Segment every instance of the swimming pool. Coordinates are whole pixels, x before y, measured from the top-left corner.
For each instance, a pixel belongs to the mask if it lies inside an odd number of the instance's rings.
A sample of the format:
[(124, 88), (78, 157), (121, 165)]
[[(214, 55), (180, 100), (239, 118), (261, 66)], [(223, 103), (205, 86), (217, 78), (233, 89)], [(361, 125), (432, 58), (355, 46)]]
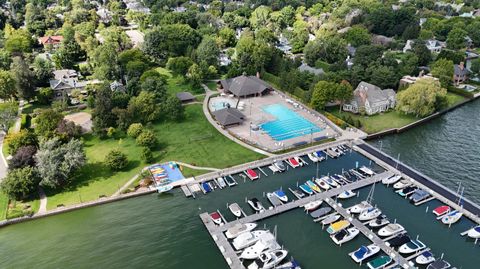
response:
[(220, 97), (213, 98), (210, 104), (210, 109), (211, 111), (215, 111), (223, 109), (229, 107), (235, 107), (235, 103), (233, 100)]
[(267, 122), (260, 125), (261, 128), (272, 137), (275, 141), (280, 141), (296, 137), (314, 133), (324, 130), (301, 116), (295, 112), (280, 104), (275, 104), (263, 107), (263, 111), (272, 115), (277, 119)]

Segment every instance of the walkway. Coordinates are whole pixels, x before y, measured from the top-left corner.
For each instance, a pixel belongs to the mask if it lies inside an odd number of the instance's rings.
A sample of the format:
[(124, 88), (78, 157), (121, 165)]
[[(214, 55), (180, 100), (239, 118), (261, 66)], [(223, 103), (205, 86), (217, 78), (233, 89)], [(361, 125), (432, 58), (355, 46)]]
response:
[(3, 142), (5, 137), (5, 133), (3, 131), (1, 132), (0, 133), (0, 181), (7, 175), (8, 165), (6, 160), (2, 153), (3, 147)]
[(206, 93), (206, 95), (203, 104), (203, 111), (205, 116), (212, 126), (214, 126), (218, 131), (231, 140), (244, 147), (261, 154), (268, 156), (275, 156), (275, 154), (259, 149), (244, 142), (240, 140), (232, 135), (226, 130), (220, 127), (217, 123), (212, 117), (209, 111), (208, 107), (208, 103), (209, 99), (215, 92), (210, 90), (206, 85), (202, 83), (202, 87), (203, 87)]
[(35, 214), (43, 214), (47, 212), (47, 197), (44, 191), (41, 187), (38, 187), (38, 192), (40, 199), (40, 204), (38, 212)]

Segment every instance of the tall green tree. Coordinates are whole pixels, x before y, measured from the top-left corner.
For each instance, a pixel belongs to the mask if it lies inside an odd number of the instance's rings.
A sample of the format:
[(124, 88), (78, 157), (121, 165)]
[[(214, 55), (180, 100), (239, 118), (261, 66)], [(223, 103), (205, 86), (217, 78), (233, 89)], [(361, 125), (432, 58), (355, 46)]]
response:
[(464, 30), (459, 28), (455, 28), (449, 32), (447, 38), (447, 48), (454, 50), (456, 50), (461, 49), (466, 47), (466, 42), (465, 38), (467, 37), (467, 32)]
[(364, 27), (357, 25), (355, 26), (354, 26), (346, 32), (343, 36), (344, 39), (354, 47), (358, 47), (364, 45), (370, 45), (371, 43), (371, 36), (368, 30)]
[(10, 198), (18, 201), (26, 198), (36, 192), (40, 179), (37, 172), (35, 168), (29, 167), (25, 167), (11, 170), (7, 175), (5, 179), (1, 182), (0, 186), (3, 192)]
[(308, 43), (304, 50), (306, 63), (307, 62), (309, 65), (314, 66), (317, 60), (321, 60), (331, 64), (340, 62), (345, 60), (348, 54), (345, 40), (337, 36), (317, 39)]
[(3, 70), (0, 69), (0, 99), (10, 99), (14, 97), (16, 93), (15, 86), (16, 83), (13, 76), (11, 72)]
[(417, 82), (397, 94), (397, 104), (396, 109), (406, 114), (410, 114), (419, 117), (425, 117), (435, 112), (435, 110), (441, 108), (445, 104), (446, 100), (447, 90), (441, 87), (439, 82), (429, 78), (423, 78), (416, 81)]
[(32, 99), (34, 97), (36, 88), (35, 83), (35, 74), (30, 70), (28, 65), (23, 58), (19, 57), (14, 57), (10, 68), (14, 79), (16, 83), (15, 85), (17, 96), (23, 99), (28, 100)]
[(57, 112), (52, 109), (46, 109), (48, 110), (43, 110), (35, 119), (35, 133), (40, 136), (47, 138), (51, 138), (55, 135), (55, 131), (58, 125), (63, 118), (63, 116), (61, 113)]
[(93, 128), (95, 132), (100, 133), (110, 127), (115, 126), (115, 122), (116, 118), (113, 112), (114, 108), (112, 100), (112, 92), (108, 84), (104, 84), (97, 88), (95, 99), (95, 104), (94, 109), (92, 114), (93, 122)]
[(196, 51), (196, 57), (198, 62), (204, 62), (208, 65), (218, 66), (218, 57), (220, 53), (220, 51), (214, 38), (210, 36), (204, 36)]
[(452, 83), (454, 72), (454, 65), (452, 61), (450, 60), (444, 59), (442, 58), (433, 63), (431, 70), (432, 75), (440, 80), (441, 86), (446, 88), (447, 87)]
[(81, 60), (85, 55), (80, 46), (77, 42), (75, 38), (75, 31), (73, 27), (69, 25), (65, 25), (62, 30), (63, 36), (63, 40), (60, 48), (56, 50), (55, 54), (53, 55), (53, 59), (57, 67), (67, 69), (67, 68), (71, 69), (77, 61)]

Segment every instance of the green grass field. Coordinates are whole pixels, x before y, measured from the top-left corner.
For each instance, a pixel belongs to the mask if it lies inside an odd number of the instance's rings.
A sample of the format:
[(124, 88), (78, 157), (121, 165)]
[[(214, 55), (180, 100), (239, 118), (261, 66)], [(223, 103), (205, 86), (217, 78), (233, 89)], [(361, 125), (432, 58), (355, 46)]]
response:
[(8, 200), (9, 200), (7, 196), (2, 192), (0, 192), (0, 220), (4, 220), (6, 217), (7, 208), (8, 204)]
[(190, 92), (193, 94), (200, 94), (205, 92), (203, 88), (201, 86), (196, 88), (192, 88), (192, 86), (186, 82), (185, 81), (183, 77), (179, 76), (173, 76), (173, 75), (168, 69), (161, 67), (154, 69), (161, 74), (166, 76), (167, 78), (167, 93), (171, 94), (175, 94), (179, 92)]
[[(182, 122), (176, 123), (161, 123), (153, 124), (152, 128), (157, 135), (160, 144), (158, 149), (154, 151), (154, 156), (157, 162), (172, 161), (179, 161), (199, 166), (205, 166), (219, 168), (223, 168), (258, 159), (263, 157), (231, 141), (218, 132), (204, 117), (201, 104), (185, 106), (186, 119)], [(85, 147), (88, 163), (75, 178), (69, 189), (59, 193), (48, 191), (48, 209), (56, 208), (58, 204), (68, 205), (98, 199), (100, 195), (110, 196), (114, 193), (146, 165), (140, 158), (141, 148), (136, 145), (134, 140), (123, 135), (114, 138), (102, 140), (92, 135), (86, 135), (84, 139)], [(107, 168), (102, 163), (105, 155), (114, 147), (127, 154), (130, 164), (125, 171), (114, 173)], [(185, 169), (185, 175), (196, 175), (208, 172)]]

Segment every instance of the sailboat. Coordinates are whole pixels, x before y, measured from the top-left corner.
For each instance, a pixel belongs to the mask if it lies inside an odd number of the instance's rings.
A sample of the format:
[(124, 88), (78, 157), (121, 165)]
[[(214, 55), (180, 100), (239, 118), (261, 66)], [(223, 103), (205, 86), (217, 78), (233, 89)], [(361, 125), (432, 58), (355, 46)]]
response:
[(366, 199), (360, 203), (356, 205), (355, 205), (347, 210), (348, 212), (353, 214), (357, 214), (361, 213), (370, 208), (372, 208), (373, 197), (375, 189), (375, 182), (372, 186)]
[(382, 214), (382, 212), (380, 209), (372, 207), (364, 211), (359, 215), (358, 219), (361, 221), (368, 221), (376, 218)]
[(458, 222), (463, 215), (463, 213), (459, 211), (455, 210), (442, 217), (441, 222), (447, 225), (450, 225), (455, 223)]

